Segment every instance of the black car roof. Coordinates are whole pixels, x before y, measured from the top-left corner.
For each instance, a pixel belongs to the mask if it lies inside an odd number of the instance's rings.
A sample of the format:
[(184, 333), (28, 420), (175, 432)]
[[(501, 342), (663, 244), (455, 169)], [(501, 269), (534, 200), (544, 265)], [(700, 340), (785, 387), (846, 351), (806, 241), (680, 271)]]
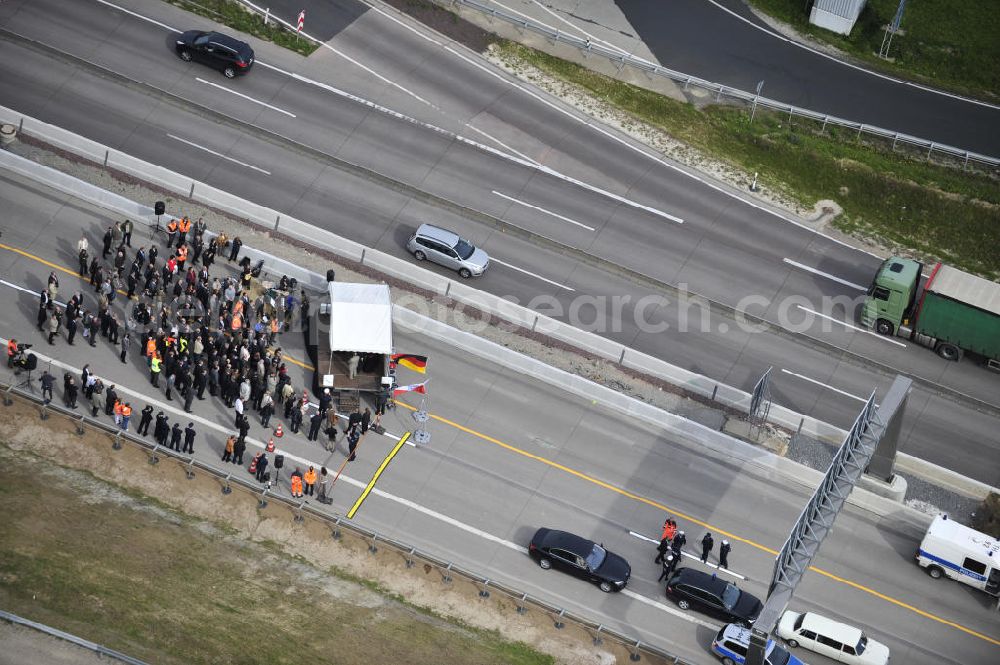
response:
[(586, 557), (592, 551), (594, 542), (573, 534), (563, 531), (549, 529), (541, 538), (540, 546), (547, 547), (556, 547), (568, 550), (579, 556)]
[(698, 570), (686, 568), (680, 568), (673, 579), (674, 583), (682, 583), (691, 584), (710, 591), (717, 595), (721, 596), (726, 587), (728, 582), (712, 575)]
[(247, 43), (222, 33), (214, 32), (206, 33), (211, 41), (215, 42), (228, 47), (242, 54), (248, 54), (253, 51)]

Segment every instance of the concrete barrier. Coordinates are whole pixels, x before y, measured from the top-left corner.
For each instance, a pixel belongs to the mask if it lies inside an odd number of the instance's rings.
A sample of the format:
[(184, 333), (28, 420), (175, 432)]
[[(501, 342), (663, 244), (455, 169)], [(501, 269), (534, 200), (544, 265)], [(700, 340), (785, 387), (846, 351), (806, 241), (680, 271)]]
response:
[(531, 329), (538, 315), (533, 311), (495, 295), (478, 289), (464, 281), (452, 280), (449, 291), (448, 296), (460, 303), (479, 309), (523, 327)]
[(539, 333), (547, 335), (600, 357), (617, 362), (621, 359), (625, 350), (624, 345), (592, 333), (587, 332), (547, 316), (538, 315), (534, 330)]
[(188, 196), (194, 183), (192, 179), (162, 167), (157, 166), (118, 151), (110, 150), (106, 162), (108, 167), (114, 168), (161, 187), (180, 196)]
[(409, 261), (395, 257), (385, 253), (374, 250), (369, 250), (365, 252), (363, 264), (388, 274), (399, 279), (409, 282), (440, 295), (444, 295), (448, 289), (448, 279), (415, 265)]
[(362, 245), (315, 226), (287, 216), (283, 216), (276, 221), (278, 232), (330, 251), (348, 260), (361, 263), (366, 251), (373, 251)]

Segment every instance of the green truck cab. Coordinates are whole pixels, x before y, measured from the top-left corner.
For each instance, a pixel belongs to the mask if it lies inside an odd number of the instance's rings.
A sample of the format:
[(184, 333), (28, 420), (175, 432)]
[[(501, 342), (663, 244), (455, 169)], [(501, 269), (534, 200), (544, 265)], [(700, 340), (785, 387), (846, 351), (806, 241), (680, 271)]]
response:
[(966, 351), (980, 356), (991, 369), (1000, 369), (1000, 284), (961, 271), (938, 262), (921, 290), (920, 286), (923, 264), (910, 259), (892, 257), (883, 262), (868, 290), (862, 312), (862, 323), (882, 335), (897, 335), (933, 349), (943, 358), (957, 362)]

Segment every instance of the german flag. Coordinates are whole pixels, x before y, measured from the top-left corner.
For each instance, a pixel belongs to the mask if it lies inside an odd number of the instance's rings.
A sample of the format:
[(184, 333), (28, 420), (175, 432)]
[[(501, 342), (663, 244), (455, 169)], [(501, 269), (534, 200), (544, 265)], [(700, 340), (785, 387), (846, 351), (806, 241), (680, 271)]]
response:
[(426, 371), (427, 357), (419, 355), (409, 354), (393, 354), (390, 358), (390, 364), (394, 367), (398, 364), (419, 373), (424, 374)]

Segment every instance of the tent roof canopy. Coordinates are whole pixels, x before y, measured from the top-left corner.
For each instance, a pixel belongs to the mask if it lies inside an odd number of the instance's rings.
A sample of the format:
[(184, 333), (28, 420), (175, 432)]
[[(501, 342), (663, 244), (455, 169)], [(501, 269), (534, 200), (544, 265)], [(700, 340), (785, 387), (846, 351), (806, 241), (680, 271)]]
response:
[(331, 281), (328, 285), (330, 298), (330, 318), (329, 343), (331, 352), (350, 352), (392, 354), (392, 307), (388, 284), (356, 284)]

